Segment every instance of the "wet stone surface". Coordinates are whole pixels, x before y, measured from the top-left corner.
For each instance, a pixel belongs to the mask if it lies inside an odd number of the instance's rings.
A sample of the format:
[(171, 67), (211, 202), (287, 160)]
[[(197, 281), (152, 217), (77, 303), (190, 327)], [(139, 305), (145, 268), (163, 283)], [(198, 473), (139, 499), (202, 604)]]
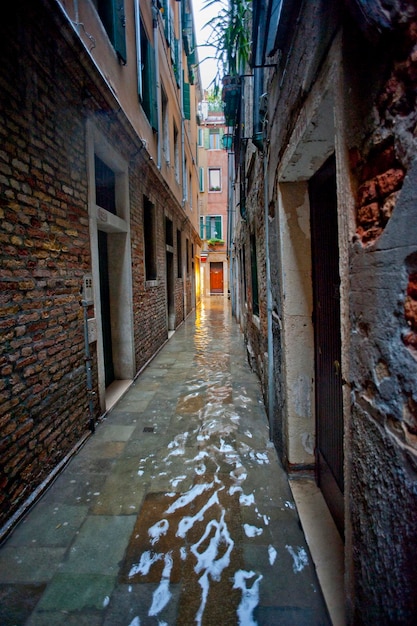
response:
[(203, 301), (195, 316), (191, 315), (118, 403), (55, 482), (0, 548), (0, 624), (4, 625), (75, 624), (131, 626), (172, 624), (212, 626), (253, 625), (324, 625), (330, 623), (287, 480), (269, 438), (268, 426), (257, 379), (248, 366), (242, 336), (222, 297)]

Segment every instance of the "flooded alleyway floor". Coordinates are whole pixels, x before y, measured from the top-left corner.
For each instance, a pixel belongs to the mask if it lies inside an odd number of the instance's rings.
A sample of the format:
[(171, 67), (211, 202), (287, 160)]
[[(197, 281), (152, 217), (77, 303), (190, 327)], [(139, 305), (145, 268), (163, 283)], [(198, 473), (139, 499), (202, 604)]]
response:
[(268, 424), (257, 379), (247, 363), (243, 338), (222, 297), (204, 301), (183, 324), (116, 405), (52, 485), (0, 549), (0, 624), (7, 625), (49, 626), (60, 625), (116, 626), (181, 625), (223, 626), (328, 625), (330, 621), (286, 476), (269, 439)]

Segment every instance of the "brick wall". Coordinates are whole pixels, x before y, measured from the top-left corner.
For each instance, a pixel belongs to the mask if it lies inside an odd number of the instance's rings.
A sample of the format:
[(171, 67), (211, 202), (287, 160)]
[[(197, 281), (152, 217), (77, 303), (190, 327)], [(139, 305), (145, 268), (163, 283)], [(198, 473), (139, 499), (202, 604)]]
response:
[[(37, 37), (45, 37), (41, 19), (33, 32), (22, 18), (19, 34), (13, 31), (11, 19), (8, 32), (2, 34), (2, 63), (0, 71), (0, 137), (0, 277), (1, 287), (0, 399), (1, 467), (0, 523), (10, 516), (75, 443), (87, 428), (88, 410), (84, 356), (83, 313), (79, 301), (83, 274), (90, 271), (89, 239), (86, 194), (84, 125), (78, 109), (69, 102), (68, 95), (75, 91), (59, 58)], [(19, 69), (16, 68), (16, 46), (23, 33), (24, 40), (19, 52)], [(61, 88), (51, 88), (51, 75)]]

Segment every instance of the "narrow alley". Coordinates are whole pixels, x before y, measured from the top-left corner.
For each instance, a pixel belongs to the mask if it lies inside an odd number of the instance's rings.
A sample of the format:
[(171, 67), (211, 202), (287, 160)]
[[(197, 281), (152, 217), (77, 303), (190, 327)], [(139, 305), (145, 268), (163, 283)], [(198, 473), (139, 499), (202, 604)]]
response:
[(0, 623), (4, 626), (106, 625), (133, 626), (157, 624), (180, 625), (326, 625), (330, 621), (288, 483), (268, 436), (268, 426), (257, 379), (247, 363), (243, 338), (224, 298), (205, 299), (180, 327), (124, 395), (0, 549)]

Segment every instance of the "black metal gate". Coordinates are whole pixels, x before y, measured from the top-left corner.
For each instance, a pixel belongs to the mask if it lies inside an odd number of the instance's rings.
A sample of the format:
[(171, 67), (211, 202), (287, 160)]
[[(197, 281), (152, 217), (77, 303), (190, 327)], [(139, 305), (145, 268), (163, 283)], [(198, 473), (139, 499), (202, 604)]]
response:
[(339, 259), (335, 162), (333, 155), (312, 178), (309, 184), (311, 215), (313, 288), (314, 307), (313, 311), (315, 351), (316, 427), (317, 432), (316, 453), (317, 480), (340, 533), (343, 535), (344, 504), (343, 499), (344, 482), (343, 469), (343, 425), (341, 359), (340, 316), (340, 294)]

